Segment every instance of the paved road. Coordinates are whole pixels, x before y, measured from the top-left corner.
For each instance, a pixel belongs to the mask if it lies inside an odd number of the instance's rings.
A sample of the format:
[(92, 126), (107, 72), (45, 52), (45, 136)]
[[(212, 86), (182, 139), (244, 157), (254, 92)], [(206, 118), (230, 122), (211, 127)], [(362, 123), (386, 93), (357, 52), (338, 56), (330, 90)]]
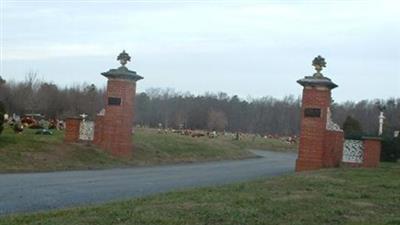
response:
[(295, 153), (282, 153), (263, 151), (253, 151), (257, 154), (264, 157), (251, 159), (231, 161), (224, 161), (162, 166), (101, 170), (18, 174), (0, 174), (0, 215), (22, 212), (33, 212), (58, 208), (69, 207), (93, 203), (100, 203), (115, 200), (119, 200), (186, 188), (216, 185), (248, 180), (260, 177), (275, 176), (294, 171)]

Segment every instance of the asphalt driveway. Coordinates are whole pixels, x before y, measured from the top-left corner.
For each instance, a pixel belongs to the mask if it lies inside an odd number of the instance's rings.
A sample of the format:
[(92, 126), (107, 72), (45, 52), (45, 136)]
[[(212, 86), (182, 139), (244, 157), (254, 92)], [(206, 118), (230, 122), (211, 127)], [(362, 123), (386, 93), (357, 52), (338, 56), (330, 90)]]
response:
[(90, 204), (145, 196), (151, 194), (193, 187), (197, 187), (226, 184), (234, 182), (250, 180), (255, 178), (275, 176), (293, 172), (295, 163), (296, 154), (265, 151), (253, 151), (262, 157), (253, 159), (186, 164), (160, 166), (102, 170), (37, 173), (15, 174), (0, 174), (0, 215), (21, 212), (32, 212)]

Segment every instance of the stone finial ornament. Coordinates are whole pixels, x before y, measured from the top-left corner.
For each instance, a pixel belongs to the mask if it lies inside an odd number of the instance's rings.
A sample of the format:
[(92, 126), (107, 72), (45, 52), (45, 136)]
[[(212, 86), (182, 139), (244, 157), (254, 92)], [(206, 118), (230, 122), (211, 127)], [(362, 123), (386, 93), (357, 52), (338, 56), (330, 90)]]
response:
[(321, 74), (321, 69), (322, 71), (323, 67), (326, 67), (326, 62), (324, 58), (319, 55), (317, 57), (316, 56), (312, 62), (312, 66), (314, 66), (316, 71), (318, 72), (314, 74), (314, 77), (323, 77), (322, 72)]
[(318, 56), (314, 58), (312, 62), (312, 66), (314, 66), (316, 71), (312, 76), (305, 76), (304, 78), (297, 81), (300, 85), (305, 86), (309, 86), (313, 87), (318, 86), (324, 86), (330, 89), (336, 88), (337, 86), (336, 84), (332, 82), (329, 78), (324, 76), (321, 72), (324, 67), (326, 67), (326, 62), (324, 58), (319, 55)]
[(128, 61), (131, 61), (131, 58), (128, 53), (124, 52), (126, 51), (124, 49), (123, 52), (122, 52), (118, 55), (117, 60), (120, 61), (121, 65), (119, 68), (115, 69), (110, 69), (109, 71), (101, 73), (104, 76), (108, 78), (119, 79), (126, 79), (136, 81), (143, 79), (144, 78), (140, 76), (134, 71), (129, 70), (125, 65), (126, 65)]
[(118, 55), (117, 60), (119, 60), (122, 66), (124, 66), (128, 63), (127, 62), (131, 60), (131, 58), (128, 53), (124, 52), (126, 51), (124, 49), (123, 52)]

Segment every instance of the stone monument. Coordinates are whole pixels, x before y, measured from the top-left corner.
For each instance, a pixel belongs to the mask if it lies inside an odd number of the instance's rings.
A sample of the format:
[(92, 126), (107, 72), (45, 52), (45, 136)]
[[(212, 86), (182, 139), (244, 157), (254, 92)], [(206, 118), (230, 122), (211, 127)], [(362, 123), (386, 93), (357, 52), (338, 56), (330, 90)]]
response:
[(108, 79), (106, 95), (106, 104), (105, 109), (100, 112), (96, 117), (93, 143), (104, 149), (114, 155), (119, 156), (128, 157), (132, 155), (133, 146), (132, 139), (132, 135), (134, 112), (134, 101), (136, 90), (136, 81), (144, 79), (134, 71), (129, 70), (126, 66), (127, 62), (131, 61), (131, 57), (124, 50), (117, 58), (121, 65), (119, 68), (110, 70), (101, 74)]
[(307, 76), (297, 81), (303, 87), (303, 93), (301, 111), (301, 124), (299, 150), (298, 157), (296, 161), (296, 171), (311, 170), (327, 167), (334, 167), (339, 166), (342, 158), (344, 135), (340, 127), (331, 120), (331, 113), (330, 108), (332, 100), (330, 91), (338, 86), (320, 72), (326, 65), (325, 59), (319, 56), (313, 60), (312, 64), (315, 68), (316, 72), (311, 76)]
[(379, 103), (378, 108), (380, 112), (378, 119), (379, 119), (379, 124), (378, 135), (381, 136), (383, 135), (383, 127), (384, 121), (386, 118), (384, 115), (384, 110), (387, 108), (383, 105), (380, 104)]

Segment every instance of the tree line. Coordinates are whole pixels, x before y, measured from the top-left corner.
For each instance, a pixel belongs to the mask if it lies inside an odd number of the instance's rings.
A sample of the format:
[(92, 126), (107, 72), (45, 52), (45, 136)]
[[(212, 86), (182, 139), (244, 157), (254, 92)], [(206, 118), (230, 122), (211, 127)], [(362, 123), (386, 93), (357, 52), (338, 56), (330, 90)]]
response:
[[(208, 130), (259, 133), (257, 134), (299, 135), (301, 98), (290, 95), (280, 99), (269, 96), (250, 99), (243, 99), (235, 95), (231, 97), (225, 93), (208, 93), (201, 95), (177, 92), (171, 89), (152, 88), (136, 95), (135, 104), (135, 123), (141, 126), (171, 128), (199, 129)], [(5, 81), (0, 78), (0, 99), (6, 111), (10, 114), (22, 115), (28, 113), (39, 113), (44, 115), (48, 118), (62, 119), (71, 116), (76, 116), (82, 113), (88, 114), (91, 120), (105, 106), (105, 87), (97, 87), (92, 84), (77, 84), (67, 87), (60, 87), (54, 84), (37, 79), (36, 73), (29, 73), (24, 81)], [(333, 103), (331, 111), (334, 121), (342, 126), (345, 119), (349, 116), (359, 121), (362, 129), (365, 133), (376, 134), (378, 129), (378, 119), (379, 111), (376, 104), (378, 100), (364, 100), (356, 102)], [(385, 132), (390, 132), (400, 129), (400, 98), (393, 98), (378, 101), (386, 106)]]
[(75, 84), (69, 87), (65, 87), (61, 88), (53, 83), (43, 81), (37, 78), (37, 74), (33, 73), (29, 73), (26, 77), (24, 81), (17, 82), (15, 81), (6, 81), (0, 78), (2, 80), (0, 88), (0, 100), (9, 114), (23, 115), (29, 113), (39, 113), (51, 119), (58, 118), (63, 118), (71, 116), (76, 116), (82, 113), (85, 113), (94, 116), (104, 105), (104, 88), (99, 88), (92, 84)]

